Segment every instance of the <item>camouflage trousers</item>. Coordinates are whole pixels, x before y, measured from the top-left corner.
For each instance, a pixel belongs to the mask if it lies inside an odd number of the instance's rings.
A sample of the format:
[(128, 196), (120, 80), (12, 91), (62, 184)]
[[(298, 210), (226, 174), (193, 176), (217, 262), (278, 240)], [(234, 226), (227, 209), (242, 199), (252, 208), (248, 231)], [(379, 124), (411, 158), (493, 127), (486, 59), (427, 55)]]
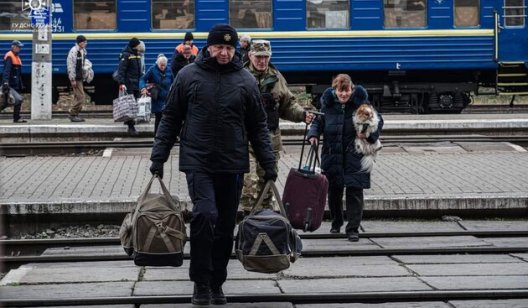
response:
[[(256, 204), (258, 196), (260, 192), (265, 186), (265, 182), (263, 178), (265, 173), (264, 170), (256, 160), (256, 158), (252, 148), (250, 146), (250, 173), (245, 174), (241, 200), (239, 209), (246, 212), (251, 210), (253, 205)], [(262, 208), (266, 208), (273, 209), (274, 205), (273, 195), (270, 191), (264, 199), (262, 204)], [(275, 170), (278, 175), (278, 162), (280, 158), (280, 151), (274, 151), (275, 157)]]

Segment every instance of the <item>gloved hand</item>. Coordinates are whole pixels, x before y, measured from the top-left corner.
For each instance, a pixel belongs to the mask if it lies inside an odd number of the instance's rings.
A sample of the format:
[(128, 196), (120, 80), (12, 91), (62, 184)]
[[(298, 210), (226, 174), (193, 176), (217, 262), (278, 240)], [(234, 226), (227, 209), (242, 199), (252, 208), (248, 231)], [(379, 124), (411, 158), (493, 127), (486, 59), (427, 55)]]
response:
[(119, 91), (126, 91), (127, 89), (125, 85), (124, 84), (120, 84), (119, 87)]
[(163, 175), (164, 163), (159, 161), (153, 161), (150, 168), (150, 171), (153, 175), (156, 174), (161, 178), (163, 178)]
[(266, 182), (270, 180), (271, 180), (274, 182), (275, 182), (278, 176), (274, 168), (274, 166), (270, 167), (272, 168), (267, 168), (265, 169), (265, 173), (263, 177)]
[(10, 89), (9, 85), (6, 81), (2, 86), (2, 92), (4, 93), (8, 93)]

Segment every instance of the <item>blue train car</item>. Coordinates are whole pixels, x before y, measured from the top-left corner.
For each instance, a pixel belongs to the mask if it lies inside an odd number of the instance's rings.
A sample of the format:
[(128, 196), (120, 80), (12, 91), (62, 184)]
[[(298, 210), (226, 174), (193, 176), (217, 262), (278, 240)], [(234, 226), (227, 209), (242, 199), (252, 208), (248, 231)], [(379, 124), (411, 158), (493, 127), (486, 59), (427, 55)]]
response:
[[(330, 83), (333, 75), (343, 72), (350, 74), (355, 82), (367, 87), (372, 101), (381, 111), (398, 110), (420, 113), (429, 112), (459, 112), (470, 103), (472, 94), (478, 94), (481, 86), (494, 87), (497, 94), (517, 95), (528, 94), (527, 70), (528, 46), (525, 0), (243, 0), (53, 0), (53, 58), (54, 88), (67, 85), (66, 70), (66, 56), (78, 33), (88, 37), (88, 57), (94, 64), (95, 77), (93, 98), (98, 103), (109, 103), (118, 90), (110, 75), (116, 68), (120, 51), (131, 37), (137, 37), (146, 42), (146, 64), (152, 65), (157, 55), (162, 52), (170, 58), (186, 31), (193, 31), (197, 47), (204, 47), (208, 29), (216, 23), (228, 23), (255, 39), (267, 39), (272, 42), (273, 54), (272, 61), (282, 72), (290, 84), (306, 84), (315, 95)], [(31, 45), (31, 31), (23, 0), (3, 0), (0, 4), (0, 52), (5, 53), (14, 38)], [(31, 49), (23, 48), (24, 74), (30, 74)]]

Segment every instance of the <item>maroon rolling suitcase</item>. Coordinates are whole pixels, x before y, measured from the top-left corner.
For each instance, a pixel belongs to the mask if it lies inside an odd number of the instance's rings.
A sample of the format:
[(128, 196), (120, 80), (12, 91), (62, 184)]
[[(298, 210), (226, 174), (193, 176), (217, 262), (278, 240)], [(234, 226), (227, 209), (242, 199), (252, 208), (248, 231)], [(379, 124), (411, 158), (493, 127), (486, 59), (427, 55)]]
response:
[(312, 232), (319, 228), (323, 219), (328, 189), (328, 181), (325, 175), (315, 172), (316, 164), (318, 161), (318, 145), (312, 145), (307, 156), (307, 164), (301, 169), (304, 151), (304, 142), (298, 168), (291, 168), (285, 184), (283, 195), (283, 203), (286, 209), (287, 215), (293, 228)]

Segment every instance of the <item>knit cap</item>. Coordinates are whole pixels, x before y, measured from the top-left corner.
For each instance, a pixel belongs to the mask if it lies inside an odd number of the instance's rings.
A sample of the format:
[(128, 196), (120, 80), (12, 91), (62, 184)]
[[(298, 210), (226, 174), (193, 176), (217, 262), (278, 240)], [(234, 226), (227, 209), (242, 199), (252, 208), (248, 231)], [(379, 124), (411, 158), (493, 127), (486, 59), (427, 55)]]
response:
[(238, 36), (237, 32), (234, 28), (229, 25), (225, 24), (217, 24), (210, 29), (207, 40), (207, 46), (218, 44), (223, 44), (230, 45), (236, 48), (238, 41)]

